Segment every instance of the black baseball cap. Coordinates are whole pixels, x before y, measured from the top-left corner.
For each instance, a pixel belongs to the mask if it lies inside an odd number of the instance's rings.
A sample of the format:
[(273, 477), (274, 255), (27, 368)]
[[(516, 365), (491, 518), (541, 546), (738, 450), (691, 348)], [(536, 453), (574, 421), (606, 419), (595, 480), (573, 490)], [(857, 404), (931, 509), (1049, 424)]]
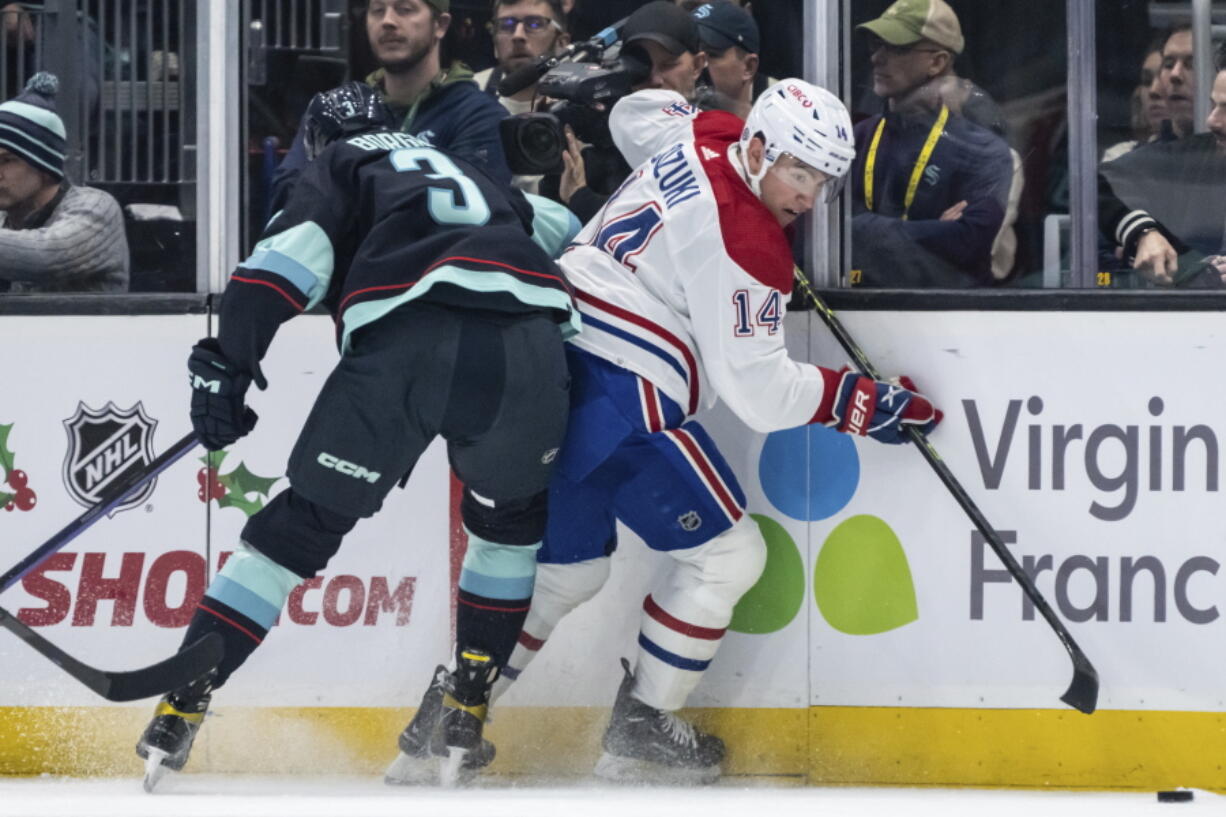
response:
[(698, 26), (695, 20), (679, 6), (668, 0), (654, 0), (635, 11), (623, 26), (621, 34), (624, 44), (639, 40), (651, 40), (661, 45), (673, 55), (679, 55), (688, 51), (697, 54), (700, 50), (700, 44)]
[(695, 9), (691, 14), (698, 24), (701, 43), (719, 52), (733, 46), (738, 46), (748, 53), (758, 54), (760, 46), (759, 29), (752, 16), (743, 8), (727, 0), (714, 0)]

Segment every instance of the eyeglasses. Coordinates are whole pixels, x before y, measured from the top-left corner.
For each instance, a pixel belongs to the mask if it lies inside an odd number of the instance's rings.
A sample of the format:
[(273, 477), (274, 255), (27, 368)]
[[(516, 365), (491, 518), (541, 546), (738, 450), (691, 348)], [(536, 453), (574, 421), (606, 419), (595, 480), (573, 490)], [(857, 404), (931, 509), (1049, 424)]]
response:
[(555, 21), (547, 17), (539, 15), (529, 15), (522, 17), (507, 16), (496, 18), (489, 23), (490, 33), (512, 35), (521, 23), (528, 34), (542, 34), (552, 28), (562, 32), (562, 27)]
[(921, 48), (914, 44), (902, 45), (896, 45), (888, 43), (879, 38), (870, 38), (868, 41), (869, 54), (875, 53), (879, 50), (884, 49), (887, 54), (891, 56), (903, 56), (913, 52), (932, 53), (940, 53), (945, 51), (945, 49), (935, 48)]

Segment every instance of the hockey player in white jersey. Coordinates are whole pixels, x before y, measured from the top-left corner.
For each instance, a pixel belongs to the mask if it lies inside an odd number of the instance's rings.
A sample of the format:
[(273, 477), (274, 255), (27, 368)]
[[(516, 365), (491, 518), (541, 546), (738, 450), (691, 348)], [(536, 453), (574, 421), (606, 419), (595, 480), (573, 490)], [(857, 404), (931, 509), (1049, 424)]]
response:
[(907, 380), (891, 383), (791, 360), (785, 350), (783, 320), (794, 268), (785, 228), (813, 206), (820, 192), (833, 199), (855, 156), (848, 113), (837, 97), (800, 79), (786, 79), (765, 91), (745, 122), (725, 112), (699, 112), (673, 91), (651, 90), (629, 95), (611, 111), (614, 140), (635, 171), (563, 255), (561, 263), (573, 285), (586, 329), (567, 346), (573, 397), (567, 434), (549, 489), (549, 516), (529, 617), (495, 695), (518, 676), (565, 614), (596, 593), (607, 578), (619, 519), (651, 546), (674, 557), (670, 572), (644, 601), (635, 671), (626, 668), (595, 773), (602, 777), (664, 782), (711, 781), (718, 776), (725, 751), (722, 741), (675, 716), (714, 657), (738, 599), (754, 585), (765, 564), (766, 546), (733, 473), (694, 414), (721, 398), (749, 427), (762, 433), (815, 422), (889, 443), (905, 442), (907, 424), (928, 432), (941, 415)]

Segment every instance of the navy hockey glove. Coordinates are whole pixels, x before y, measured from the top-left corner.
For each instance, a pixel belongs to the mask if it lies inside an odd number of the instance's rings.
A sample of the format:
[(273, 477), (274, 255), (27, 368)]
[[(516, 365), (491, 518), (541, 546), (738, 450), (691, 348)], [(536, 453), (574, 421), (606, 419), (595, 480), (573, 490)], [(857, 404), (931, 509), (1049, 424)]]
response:
[(202, 444), (209, 450), (219, 450), (237, 441), (254, 428), (258, 418), (253, 410), (245, 406), (245, 395), (252, 381), (251, 375), (239, 369), (225, 357), (216, 338), (204, 338), (194, 346), (188, 360), (189, 378), (192, 388), (190, 417), (194, 429)]
[(846, 433), (870, 436), (883, 443), (897, 444), (909, 441), (905, 426), (914, 425), (921, 433), (928, 434), (942, 419), (943, 413), (934, 407), (930, 400), (919, 393), (912, 381), (906, 377), (899, 378), (896, 382), (878, 381), (845, 368), (839, 372), (840, 378), (832, 410), (833, 418), (828, 424)]

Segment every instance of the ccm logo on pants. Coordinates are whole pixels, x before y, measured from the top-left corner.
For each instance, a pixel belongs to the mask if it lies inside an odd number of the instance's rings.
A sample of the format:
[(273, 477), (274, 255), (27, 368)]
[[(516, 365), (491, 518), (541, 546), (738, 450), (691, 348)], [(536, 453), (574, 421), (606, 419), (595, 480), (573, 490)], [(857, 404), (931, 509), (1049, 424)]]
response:
[(372, 484), (377, 482), (382, 474), (378, 472), (372, 472), (364, 467), (342, 459), (322, 451), (317, 458), (317, 462), (325, 467), (354, 478), (363, 479)]

